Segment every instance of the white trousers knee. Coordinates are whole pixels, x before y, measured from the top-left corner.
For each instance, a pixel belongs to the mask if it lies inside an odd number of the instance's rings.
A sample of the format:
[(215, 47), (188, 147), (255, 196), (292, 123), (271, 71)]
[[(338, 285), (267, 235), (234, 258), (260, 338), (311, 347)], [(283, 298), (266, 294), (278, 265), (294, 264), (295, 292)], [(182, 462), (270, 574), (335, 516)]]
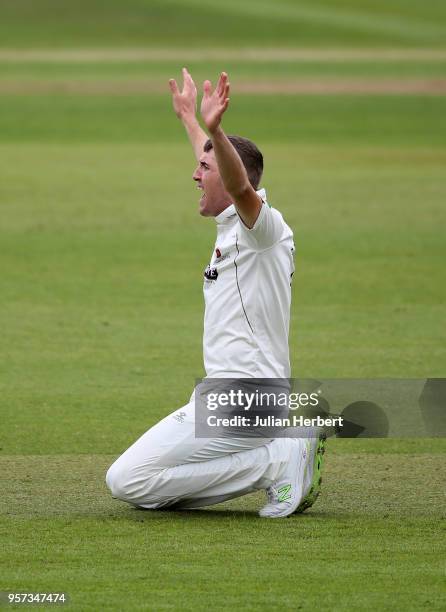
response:
[(249, 493), (258, 489), (265, 489), (280, 476), (288, 461), (292, 446), (287, 438), (268, 440), (261, 438), (195, 438), (195, 408), (193, 398), (190, 403), (166, 417), (144, 434), (111, 465), (106, 476), (106, 482), (114, 497), (143, 508), (157, 508), (173, 506), (191, 508), (210, 505)]

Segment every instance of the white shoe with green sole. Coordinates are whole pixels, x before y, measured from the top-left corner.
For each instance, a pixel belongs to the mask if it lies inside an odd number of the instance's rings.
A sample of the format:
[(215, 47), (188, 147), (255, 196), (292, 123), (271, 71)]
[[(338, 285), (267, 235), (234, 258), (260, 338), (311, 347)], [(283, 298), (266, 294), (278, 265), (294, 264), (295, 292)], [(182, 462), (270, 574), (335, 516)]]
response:
[(298, 506), (294, 513), (301, 513), (312, 506), (315, 502), (320, 494), (322, 479), (321, 475), (323, 466), (325, 449), (326, 437), (326, 433), (320, 433), (317, 437), (308, 439), (309, 447), (309, 454), (304, 479), (304, 494), (302, 500)]

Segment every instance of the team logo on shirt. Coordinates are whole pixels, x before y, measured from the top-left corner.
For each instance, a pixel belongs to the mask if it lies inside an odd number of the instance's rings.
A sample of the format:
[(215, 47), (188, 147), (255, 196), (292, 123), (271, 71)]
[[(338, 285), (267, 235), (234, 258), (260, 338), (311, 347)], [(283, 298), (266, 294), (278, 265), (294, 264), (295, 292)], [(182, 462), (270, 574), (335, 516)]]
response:
[(209, 281), (216, 281), (218, 277), (218, 273), (217, 268), (213, 267), (212, 269), (209, 264), (205, 269), (204, 273), (204, 277)]
[(215, 251), (216, 257), (217, 259), (221, 257), (221, 252), (219, 248), (217, 247)]

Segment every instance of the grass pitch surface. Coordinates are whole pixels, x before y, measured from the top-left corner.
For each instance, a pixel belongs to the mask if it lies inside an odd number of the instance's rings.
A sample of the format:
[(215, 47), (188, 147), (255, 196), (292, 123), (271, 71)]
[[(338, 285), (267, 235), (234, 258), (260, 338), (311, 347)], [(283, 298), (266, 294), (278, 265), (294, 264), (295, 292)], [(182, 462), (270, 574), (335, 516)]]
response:
[(127, 0), (124, 6), (120, 0), (78, 0), (74, 3), (51, 0), (20, 0), (16, 2), (6, 1), (1, 8), (0, 37), (3, 46), (20, 47), (77, 46), (141, 46), (162, 45), (202, 47), (219, 45), (248, 46), (254, 44), (295, 46), (337, 46), (341, 45), (406, 47), (411, 46), (444, 46), (446, 11), (444, 4), (436, 0), (426, 0), (422, 5), (415, 0), (299, 0), (279, 0), (273, 3), (262, 0), (227, 0), (220, 2), (213, 0)]
[(442, 610), (442, 594), (444, 541), (441, 537), (441, 471), (446, 468), (443, 454), (368, 454), (370, 443), (357, 444), (355, 454), (344, 453), (340, 442), (329, 445), (323, 496), (309, 513), (283, 520), (262, 520), (254, 513), (263, 501), (262, 495), (253, 495), (200, 512), (143, 512), (110, 499), (103, 483), (103, 473), (113, 456), (89, 455), (17, 456), (2, 458), (2, 517), (5, 528), (3, 553), (7, 561), (2, 572), (2, 588), (36, 591), (63, 590), (70, 595), (72, 609), (85, 610), (110, 609), (117, 610), (265, 610), (273, 608), (312, 610), (322, 605), (332, 610), (371, 609)]
[[(256, 494), (201, 512), (140, 512), (110, 498), (103, 480), (107, 467), (139, 434), (188, 399), (195, 377), (201, 376), (202, 275), (214, 241), (214, 222), (197, 217), (197, 194), (192, 183), (193, 158), (166, 94), (135, 95), (125, 89), (129, 78), (161, 85), (180, 72), (180, 58), (118, 61), (41, 59), (0, 55), (0, 198), (2, 203), (0, 321), (2, 332), (1, 373), (0, 528), (2, 537), (0, 591), (67, 591), (73, 609), (94, 610), (315, 609), (442, 609), (444, 501), (441, 496), (445, 445), (443, 440), (330, 440), (322, 496), (311, 511), (284, 521), (264, 521), (255, 516), (263, 498)], [(96, 46), (189, 45), (192, 35), (203, 34), (196, 44), (215, 45), (215, 15), (226, 34), (219, 47), (240, 39), (234, 24), (250, 18), (244, 45), (273, 47), (279, 39), (289, 50), (296, 42), (296, 23), (304, 23), (299, 44), (315, 47), (312, 60), (220, 60), (193, 59), (187, 66), (200, 79), (227, 69), (233, 77), (233, 94), (225, 128), (253, 138), (266, 155), (264, 187), (295, 231), (297, 254), (291, 327), (291, 352), (295, 377), (408, 377), (445, 376), (445, 259), (446, 139), (444, 96), (331, 96), (237, 95), (237, 85), (247, 78), (277, 85), (279, 79), (440, 79), (444, 73), (442, 7), (433, 1), (421, 10), (416, 2), (341, 2), (335, 12), (331, 3), (278, 3), (272, 28), (271, 4), (225, 3), (225, 18), (213, 4), (136, 2), (107, 4), (107, 20), (100, 2), (88, 2), (89, 25), (79, 12), (60, 14), (52, 1), (1, 6), (0, 33), (3, 47)], [(121, 94), (93, 95), (85, 83), (113, 82)], [(315, 59), (323, 46), (350, 47), (342, 62), (327, 54)], [(403, 49), (399, 56), (384, 60), (379, 51), (390, 46)], [(367, 60), (355, 55), (354, 45), (376, 48)], [(80, 83), (75, 95), (64, 93), (64, 81)], [(406, 47), (416, 48), (416, 60), (403, 55)], [(161, 26), (169, 16), (169, 33)], [(27, 95), (17, 94), (24, 83)]]

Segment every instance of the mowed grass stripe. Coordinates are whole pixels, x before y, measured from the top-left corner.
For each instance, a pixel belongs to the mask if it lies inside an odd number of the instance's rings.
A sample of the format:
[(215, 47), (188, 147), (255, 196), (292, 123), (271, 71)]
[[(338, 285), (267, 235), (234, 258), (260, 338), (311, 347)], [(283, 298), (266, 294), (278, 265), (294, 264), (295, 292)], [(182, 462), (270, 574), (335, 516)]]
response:
[(238, 61), (258, 63), (263, 62), (307, 62), (311, 63), (324, 61), (328, 63), (361, 62), (380, 62), (399, 61), (403, 62), (422, 61), (444, 61), (446, 57), (446, 49), (412, 48), (401, 49), (387, 48), (368, 49), (354, 48), (282, 48), (274, 47), (270, 48), (260, 47), (234, 48), (203, 47), (193, 48), (193, 44), (186, 48), (120, 48), (28, 49), (0, 48), (0, 62), (90, 63), (131, 62), (146, 62), (163, 63), (169, 61), (183, 62), (214, 61)]
[[(212, 0), (187, 0), (190, 6), (209, 9), (216, 13), (231, 14), (240, 18), (260, 17), (273, 23), (283, 21), (294, 24), (298, 27), (319, 26), (328, 26), (333, 30), (363, 32), (368, 34), (392, 36), (414, 43), (430, 38), (434, 40), (443, 41), (446, 33), (446, 28), (444, 24), (431, 18), (428, 12), (415, 19), (410, 17), (402, 10), (395, 16), (388, 12), (381, 13), (363, 8), (358, 10), (353, 3), (350, 8), (344, 4), (336, 3), (336, 6), (329, 6), (325, 3), (293, 2), (276, 1), (272, 3), (267, 0), (246, 0), (242, 3), (238, 0), (226, 0), (221, 4), (217, 4)], [(166, 5), (178, 6), (178, 0), (166, 0)]]
[[(327, 444), (326, 466), (323, 477), (324, 484), (321, 496), (316, 505), (304, 517), (327, 518), (341, 517), (396, 518), (441, 517), (444, 513), (446, 497), (442, 484), (446, 466), (446, 454), (392, 453), (371, 454), (363, 451), (376, 443), (372, 440), (347, 441), (330, 439)], [(117, 455), (85, 455), (22, 455), (0, 456), (0, 480), (2, 492), (0, 503), (0, 515), (12, 519), (62, 517), (118, 517), (129, 520), (135, 519), (135, 509), (121, 501), (112, 499), (105, 484), (105, 473)], [(205, 509), (202, 513), (247, 513), (253, 520), (257, 520), (257, 511), (264, 501), (264, 492), (258, 493)], [(157, 520), (159, 512), (139, 512), (139, 518), (146, 521)], [(356, 446), (356, 453), (344, 453), (344, 446)], [(183, 513), (171, 512), (172, 519), (177, 520)]]
[(205, 48), (218, 44), (222, 46), (258, 46), (260, 41), (266, 46), (350, 46), (369, 47), (444, 46), (445, 34), (443, 2), (429, 2), (419, 7), (415, 2), (355, 0), (330, 1), (320, 0), (292, 2), (281, 0), (277, 2), (246, 0), (241, 3), (236, 0), (220, 3), (209, 0), (129, 0), (124, 4), (118, 0), (109, 0), (105, 11), (102, 0), (78, 0), (75, 4), (66, 3), (62, 8), (59, 0), (42, 0), (38, 3), (25, 0), (19, 3), (8, 3), (0, 8), (0, 39), (6, 47), (46, 47), (50, 44), (59, 47), (89, 46), (102, 48), (108, 46), (169, 46)]
[[(260, 96), (248, 95), (232, 96), (231, 111), (224, 124), (229, 133), (238, 133), (251, 138), (264, 147), (266, 142), (334, 145), (360, 143), (364, 146), (415, 147), (443, 147), (445, 141), (444, 118), (444, 96), (356, 96), (352, 95), (324, 96), (282, 96), (273, 94)], [(185, 142), (184, 130), (174, 116), (171, 107), (170, 95), (167, 90), (165, 94), (114, 96), (108, 95), (84, 96), (78, 95), (0, 96), (0, 133), (2, 142), (94, 143), (105, 142), (160, 142), (176, 144)]]
[(223, 69), (228, 73), (234, 91), (238, 91), (238, 86), (255, 82), (302, 83), (317, 81), (330, 82), (337, 80), (358, 81), (371, 79), (373, 83), (392, 79), (397, 82), (411, 80), (431, 81), (444, 79), (446, 72), (446, 57), (440, 61), (421, 60), (403, 61), (396, 60), (376, 61), (372, 60), (354, 61), (340, 61), (336, 62), (321, 60), (311, 62), (296, 60), (284, 62), (271, 60), (257, 61), (244, 61), (228, 58), (217, 60), (202, 60), (186, 61), (181, 59), (156, 62), (148, 60), (96, 62), (80, 61), (65, 62), (25, 61), (0, 61), (0, 82), (7, 86), (25, 83), (48, 82), (75, 84), (87, 82), (91, 85), (109, 81), (122, 82), (141, 82), (146, 86), (165, 86), (170, 78), (175, 77), (181, 82), (181, 66), (186, 63), (199, 89), (206, 78), (214, 82)]
[[(300, 78), (299, 80), (242, 80), (234, 89), (234, 95), (270, 95), (274, 93), (290, 95), (433, 95), (446, 95), (446, 79), (365, 79), (361, 78), (351, 79), (328, 78), (323, 80), (317, 79)], [(121, 79), (107, 80), (103, 79), (95, 82), (88, 80), (4, 80), (0, 82), (0, 94), (24, 95), (33, 94), (39, 95), (58, 94), (102, 95), (108, 94), (117, 96), (161, 94), (166, 92), (166, 86), (165, 82), (138, 79), (128, 80)]]

